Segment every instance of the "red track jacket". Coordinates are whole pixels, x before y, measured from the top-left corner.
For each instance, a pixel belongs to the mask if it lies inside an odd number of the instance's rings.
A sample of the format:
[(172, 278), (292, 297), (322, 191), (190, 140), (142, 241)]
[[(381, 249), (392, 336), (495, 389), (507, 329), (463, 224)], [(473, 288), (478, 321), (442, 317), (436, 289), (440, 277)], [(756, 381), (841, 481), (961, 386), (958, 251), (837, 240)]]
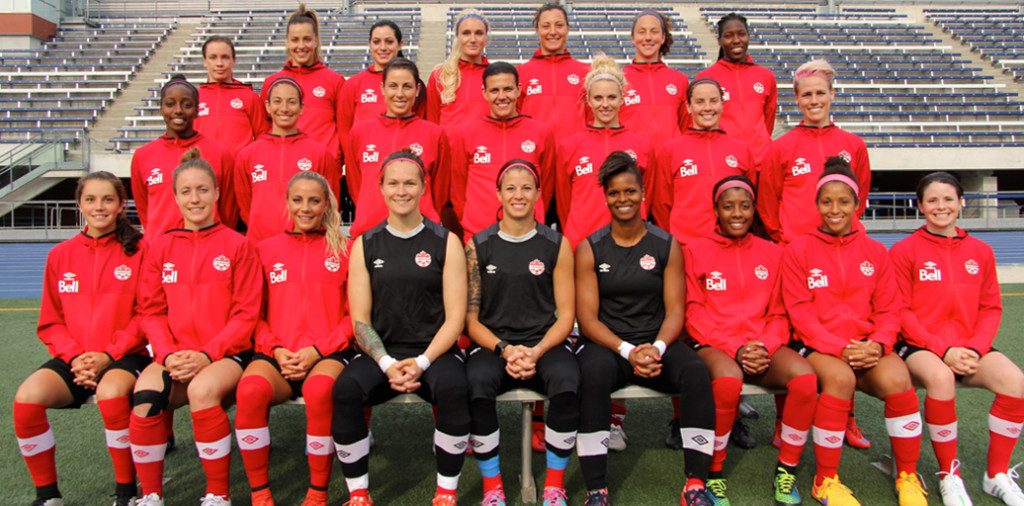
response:
[(686, 102), (686, 92), (689, 82), (684, 74), (667, 66), (663, 63), (634, 63), (628, 65), (623, 69), (628, 85), (623, 106), (621, 110), (621, 121), (624, 126), (652, 141), (656, 147), (666, 144), (691, 126), (691, 121)]
[(455, 130), (470, 122), (485, 117), (489, 112), (489, 105), (482, 95), (483, 73), (489, 62), (485, 56), (483, 62), (478, 64), (460, 60), (458, 65), (461, 74), (460, 85), (456, 93), (454, 102), (442, 104), (440, 88), (440, 69), (434, 70), (430, 75), (427, 87), (426, 119), (442, 126), (448, 135), (452, 136)]
[[(758, 166), (766, 156), (772, 140), (771, 136), (775, 126), (778, 92), (775, 77), (771, 70), (755, 64), (748, 55), (747, 61), (739, 63), (732, 63), (722, 59), (698, 74), (697, 78), (714, 78), (724, 89), (723, 113), (720, 126), (724, 130), (737, 138), (744, 140), (750, 147), (753, 156), (752, 161)], [(757, 179), (750, 177), (756, 183)]]
[(586, 126), (584, 79), (590, 70), (590, 66), (573, 58), (568, 52), (555, 55), (542, 55), (539, 48), (530, 60), (516, 67), (519, 74), (521, 90), (518, 109), (521, 113), (543, 122), (553, 129), (557, 138), (564, 139)]
[(251, 85), (235, 80), (229, 83), (208, 82), (199, 86), (199, 111), (194, 123), (194, 128), (222, 145), (233, 157), (237, 157), (238, 153), (262, 134), (269, 131), (271, 125), (267, 118), (266, 108), (260, 98), (252, 89)]
[(304, 107), (298, 123), (299, 130), (308, 134), (312, 138), (324, 145), (328, 152), (340, 167), (342, 134), (341, 128), (342, 106), (341, 93), (345, 80), (340, 74), (328, 68), (319, 61), (308, 67), (295, 66), (289, 61), (282, 70), (266, 78), (261, 89), (261, 101), (268, 101), (268, 85), (280, 76), (287, 76), (296, 80), (303, 89)]

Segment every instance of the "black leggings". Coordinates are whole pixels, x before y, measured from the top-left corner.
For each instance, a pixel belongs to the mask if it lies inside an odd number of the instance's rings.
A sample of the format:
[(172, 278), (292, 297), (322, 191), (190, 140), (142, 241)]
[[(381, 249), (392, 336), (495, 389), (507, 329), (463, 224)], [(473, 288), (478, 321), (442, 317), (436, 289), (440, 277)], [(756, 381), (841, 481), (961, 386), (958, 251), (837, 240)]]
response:
[[(351, 479), (361, 477), (368, 473), (369, 439), (363, 408), (383, 403), (401, 394), (391, 388), (387, 377), (372, 358), (364, 354), (356, 357), (343, 371), (336, 381), (333, 392), (334, 405), (332, 432), (344, 476)], [(468, 403), (468, 390), (463, 359), (458, 353), (449, 351), (439, 357), (422, 375), (420, 387), (415, 393), (426, 401), (437, 406), (434, 449), (438, 474), (451, 478), (458, 476), (462, 468), (470, 430), (470, 419)]]
[(471, 440), (474, 446), (474, 455), (479, 460), (488, 460), (499, 454), (498, 433), (499, 427), (495, 400), (498, 395), (513, 388), (522, 387), (547, 395), (549, 399), (549, 409), (547, 418), (546, 447), (559, 457), (569, 457), (575, 444), (576, 433), (579, 422), (579, 394), (580, 374), (574, 356), (568, 344), (560, 344), (546, 352), (537, 363), (537, 373), (527, 380), (514, 380), (505, 370), (506, 361), (493, 351), (477, 347), (471, 350), (467, 361), (466, 372), (470, 387), (470, 409), (472, 417), (472, 433)]
[(694, 350), (679, 342), (669, 345), (663, 357), (661, 374), (653, 378), (643, 378), (635, 375), (629, 362), (608, 348), (582, 339), (575, 353), (581, 374), (581, 417), (577, 446), (581, 470), (588, 490), (606, 488), (607, 449), (611, 409), (611, 393), (631, 383), (667, 393), (680, 395), (680, 425), (684, 447), (685, 476), (706, 480), (713, 452), (715, 419), (715, 410), (708, 369), (703, 361)]

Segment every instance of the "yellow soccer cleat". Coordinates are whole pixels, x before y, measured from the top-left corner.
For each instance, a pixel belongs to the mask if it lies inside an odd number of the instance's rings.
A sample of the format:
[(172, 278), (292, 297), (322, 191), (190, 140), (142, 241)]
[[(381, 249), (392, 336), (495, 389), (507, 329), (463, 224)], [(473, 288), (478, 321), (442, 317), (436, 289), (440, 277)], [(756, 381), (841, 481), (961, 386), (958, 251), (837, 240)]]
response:
[(916, 473), (908, 474), (905, 472), (900, 472), (900, 476), (896, 479), (895, 486), (900, 506), (927, 506), (928, 502), (925, 496), (927, 495)]
[(812, 488), (812, 496), (824, 506), (862, 506), (859, 502), (853, 495), (851, 490), (840, 482), (837, 475), (832, 477), (825, 477), (820, 485), (815, 484)]

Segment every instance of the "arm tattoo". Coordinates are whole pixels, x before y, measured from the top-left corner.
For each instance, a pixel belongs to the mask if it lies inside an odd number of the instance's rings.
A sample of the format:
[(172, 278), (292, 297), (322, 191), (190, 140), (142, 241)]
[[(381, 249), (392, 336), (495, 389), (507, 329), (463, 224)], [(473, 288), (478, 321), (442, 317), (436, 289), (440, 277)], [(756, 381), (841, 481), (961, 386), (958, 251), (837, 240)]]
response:
[(355, 336), (361, 349), (375, 361), (377, 361), (387, 353), (381, 338), (374, 328), (370, 324), (356, 320), (354, 327)]
[(475, 244), (472, 240), (467, 245), (467, 264), (469, 281), (467, 313), (479, 313), (480, 309), (482, 293), (481, 278)]

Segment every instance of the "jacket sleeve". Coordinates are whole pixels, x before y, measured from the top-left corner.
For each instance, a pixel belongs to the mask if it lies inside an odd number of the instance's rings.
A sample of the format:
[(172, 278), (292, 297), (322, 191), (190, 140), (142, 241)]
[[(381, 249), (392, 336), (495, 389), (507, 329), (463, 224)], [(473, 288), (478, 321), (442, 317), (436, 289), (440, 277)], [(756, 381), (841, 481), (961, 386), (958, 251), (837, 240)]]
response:
[[(253, 92), (252, 99), (248, 112), (249, 119), (253, 134), (253, 140), (270, 131), (272, 126), (267, 114), (264, 102), (258, 95)], [(231, 154), (237, 156), (237, 152)]]
[(549, 208), (555, 191), (556, 172), (557, 168), (556, 157), (556, 147), (555, 138), (550, 128), (545, 127), (544, 144), (545, 148), (541, 156), (539, 169), (541, 178), (542, 202), (546, 213)]
[(790, 341), (791, 331), (782, 295), (782, 278), (781, 273), (776, 275), (769, 297), (768, 305), (766, 309), (766, 324), (763, 330), (761, 341), (770, 354), (772, 354)]
[(229, 350), (238, 349), (239, 345), (251, 340), (258, 319), (262, 297), (262, 289), (263, 277), (252, 242), (245, 240), (238, 243), (236, 256), (237, 266), (232, 269), (232, 293), (229, 319), (224, 328), (211, 340), (204, 345), (201, 351), (205, 353), (214, 361), (224, 358)]
[(221, 165), (224, 176), (223, 181), (220, 185), (220, 192), (218, 209), (221, 221), (224, 225), (233, 230), (237, 225), (239, 217), (239, 211), (236, 192), (234, 189), (234, 175), (236, 172), (235, 168), (234, 157), (226, 150), (222, 150)]
[(154, 362), (163, 364), (166, 356), (178, 350), (175, 341), (168, 324), (167, 309), (167, 298), (162, 285), (160, 259), (157, 254), (149, 254), (143, 260), (143, 265), (141, 283), (141, 290), (144, 295), (144, 306), (141, 323), (145, 335), (151, 346)]
[[(316, 347), (323, 357), (345, 349), (351, 344), (354, 337), (353, 325), (349, 310), (349, 305), (347, 297), (347, 281), (339, 287), (344, 302), (343, 307), (339, 309), (344, 312), (344, 316), (336, 327), (326, 336), (317, 342)], [(344, 258), (343, 272), (348, 272), (348, 253)], [(352, 241), (348, 241), (348, 248), (350, 252)]]
[(340, 165), (344, 163), (344, 157), (343, 152), (347, 147), (346, 143), (348, 134), (348, 129), (343, 128), (343, 89), (346, 81), (344, 77), (337, 73), (337, 81), (335, 85), (335, 113), (334, 117), (335, 135), (335, 140), (339, 154), (339, 156), (336, 162), (339, 166), (339, 174), (340, 172)]
[(468, 159), (466, 155), (462, 132), (454, 133), (452, 145), (450, 172), (451, 179), (449, 197), (455, 212), (460, 221), (462, 220), (464, 208), (466, 203), (466, 194), (468, 171)]
[(773, 141), (763, 163), (760, 168), (760, 176), (757, 207), (767, 232), (773, 240), (777, 242), (781, 240), (781, 227), (779, 218), (781, 194), (783, 182), (783, 171), (781, 165), (781, 148), (777, 141)]
[[(344, 151), (350, 147), (349, 138), (354, 122), (355, 112), (355, 95), (356, 83), (355, 79), (350, 79), (344, 82), (339, 95), (339, 112), (337, 118), (337, 127), (339, 134), (339, 140)], [(346, 155), (346, 164), (348, 159)]]
[(660, 188), (652, 195), (651, 210), (654, 219), (658, 226), (671, 232), (671, 213), (674, 195), (671, 161), (672, 149), (662, 147), (657, 150), (652, 169), (655, 174), (655, 186)]
[(714, 319), (708, 310), (705, 292), (697, 277), (695, 266), (695, 255), (690, 246), (683, 247), (686, 284), (686, 302), (685, 323), (686, 329), (692, 338), (700, 344), (713, 347), (724, 351), (734, 358), (739, 347), (733, 349), (732, 344), (723, 339), (716, 339), (725, 335), (723, 331), (719, 329)]
[(269, 290), (265, 281), (265, 273), (261, 267), (260, 273), (263, 284), (259, 317), (254, 330), (254, 336), (253, 338), (256, 351), (267, 355), (273, 356), (273, 350), (278, 346), (283, 346), (283, 342), (272, 332), (268, 322), (268, 312)]
[(939, 341), (920, 320), (917, 315), (912, 309), (913, 303), (913, 260), (910, 246), (900, 242), (892, 247), (890, 255), (893, 271), (893, 277), (898, 289), (900, 312), (901, 335), (904, 340), (915, 346), (931, 350), (941, 357), (946, 349), (938, 350), (935, 346)]
[(900, 314), (899, 291), (896, 285), (892, 266), (888, 252), (881, 248), (876, 262), (878, 265), (874, 290), (872, 297), (872, 309), (871, 320), (873, 328), (869, 338), (874, 341), (882, 344), (886, 353), (891, 352), (900, 328)]
[[(646, 147), (646, 153), (643, 153), (643, 158), (647, 160), (644, 166), (639, 167), (642, 174), (642, 181), (646, 189), (645, 196), (653, 203), (654, 199), (658, 198), (658, 194), (663, 193), (663, 189), (658, 187), (656, 183), (658, 178), (657, 171), (657, 162), (656, 153), (652, 144)], [(646, 213), (643, 217), (645, 220), (650, 219), (653, 205), (648, 205), (646, 209)]]
[(349, 194), (354, 204), (358, 205), (358, 201), (362, 180), (361, 170), (359, 160), (355, 153), (357, 152), (356, 145), (356, 135), (349, 135), (344, 151), (345, 167), (345, 179)]
[(685, 74), (681, 74), (681, 85), (678, 89), (677, 94), (680, 98), (677, 112), (678, 124), (678, 133), (686, 132), (692, 126), (692, 119), (689, 113), (685, 90), (687, 90), (689, 86), (689, 81)]
[(252, 192), (250, 175), (248, 170), (252, 165), (252, 154), (254, 151), (254, 143), (241, 151), (235, 165), (235, 169), (233, 172), (233, 188), (235, 195), (236, 203), (239, 210), (241, 220), (247, 222), (247, 225), (252, 226), (248, 221), (250, 221)]
[[(128, 353), (144, 346), (146, 342), (141, 324), (144, 307), (144, 299), (142, 290), (141, 275), (135, 276), (136, 286), (133, 311), (133, 315), (126, 328), (115, 331), (113, 336), (105, 351), (115, 360), (122, 358)], [(139, 242), (139, 249), (136, 253), (144, 260), (148, 246), (147, 241), (143, 240)], [(138, 265), (142, 267), (142, 261)]]
[(764, 108), (765, 127), (770, 139), (774, 129), (777, 112), (777, 97), (778, 99), (777, 83), (773, 75), (770, 71), (765, 73), (770, 77), (766, 93), (766, 97)]
[(568, 221), (568, 215), (571, 209), (572, 181), (573, 168), (568, 156), (569, 147), (565, 141), (557, 143), (556, 154), (556, 164), (555, 199), (559, 221), (563, 229)]
[(432, 176), (433, 180), (432, 196), (435, 210), (440, 214), (443, 207), (448, 201), (450, 197), (451, 173), (451, 145), (447, 136), (443, 129), (439, 129), (439, 133), (436, 148), (438, 151), (436, 171)]
[(848, 341), (831, 333), (821, 324), (819, 312), (815, 306), (812, 292), (807, 285), (800, 259), (800, 254), (792, 244), (784, 248), (782, 264), (782, 293), (785, 306), (793, 327), (803, 335), (813, 339), (813, 343), (807, 343), (817, 351), (835, 356), (839, 356)]
[(147, 186), (145, 183), (145, 176), (143, 172), (141, 157), (141, 152), (137, 149), (132, 158), (130, 172), (131, 173), (130, 182), (133, 197), (138, 215), (144, 230), (148, 223), (148, 199)]
[(986, 251), (981, 265), (983, 277), (979, 301), (978, 315), (973, 331), (967, 343), (967, 347), (971, 348), (983, 355), (991, 350), (992, 343), (998, 332), (1002, 311), (1002, 305), (994, 255), (990, 247), (984, 244)]
[(858, 145), (854, 153), (852, 167), (853, 172), (857, 177), (860, 188), (859, 196), (860, 202), (857, 211), (857, 217), (860, 218), (863, 214), (867, 207), (871, 184), (871, 170), (868, 152), (866, 145), (863, 140), (857, 137)]
[(60, 278), (60, 268), (56, 265), (57, 261), (52, 251), (47, 260), (45, 269), (40, 314), (37, 330), (38, 337), (47, 347), (51, 355), (69, 364), (73, 358), (85, 352), (83, 346), (71, 334), (65, 323), (65, 311), (59, 294), (55, 288)]
[(319, 155), (319, 160), (317, 170), (328, 181), (330, 188), (336, 199), (340, 204), (341, 194), (340, 196), (341, 186), (341, 177), (339, 173), (340, 168), (337, 164), (332, 163), (332, 159), (326, 149), (322, 149)]
[(441, 99), (437, 81), (438, 73), (435, 71), (430, 74), (427, 86), (427, 101), (425, 110), (426, 114), (425, 119), (436, 124), (440, 124), (441, 110)]

